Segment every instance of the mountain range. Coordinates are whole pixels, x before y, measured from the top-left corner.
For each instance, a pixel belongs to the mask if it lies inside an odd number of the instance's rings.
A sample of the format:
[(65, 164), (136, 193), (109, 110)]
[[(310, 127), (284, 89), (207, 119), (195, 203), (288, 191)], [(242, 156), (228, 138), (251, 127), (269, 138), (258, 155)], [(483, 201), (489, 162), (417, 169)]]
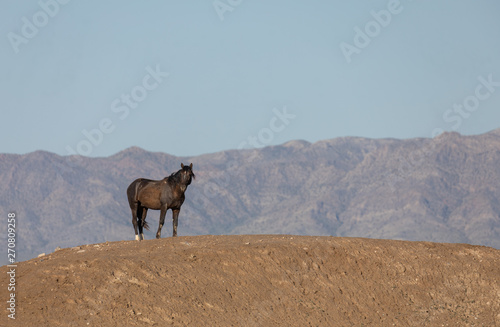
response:
[[(96, 158), (77, 156), (60, 156), (43, 150), (25, 154), (0, 154), (0, 209), (5, 218), (10, 211), (16, 214), (16, 242), (17, 260), (25, 260), (44, 252), (52, 252), (55, 248), (118, 240), (132, 240), (134, 235), (126, 193), (127, 186), (138, 177), (161, 179), (180, 169), (180, 165), (192, 163), (196, 178), (186, 191), (186, 199), (179, 217), (178, 235), (228, 234), (273, 234), (324, 235), (476, 244), (500, 248), (500, 128), (482, 135), (464, 136), (454, 132), (446, 132), (434, 138), (396, 139), (372, 139), (356, 137), (345, 137), (315, 142), (293, 141), (280, 145), (254, 149), (232, 150), (190, 157), (179, 157), (159, 152), (149, 152), (135, 146), (108, 157)], [(153, 238), (157, 228), (159, 211), (149, 211), (147, 220), (152, 227), (145, 238)], [(162, 235), (166, 237), (172, 234), (171, 215), (169, 210)]]

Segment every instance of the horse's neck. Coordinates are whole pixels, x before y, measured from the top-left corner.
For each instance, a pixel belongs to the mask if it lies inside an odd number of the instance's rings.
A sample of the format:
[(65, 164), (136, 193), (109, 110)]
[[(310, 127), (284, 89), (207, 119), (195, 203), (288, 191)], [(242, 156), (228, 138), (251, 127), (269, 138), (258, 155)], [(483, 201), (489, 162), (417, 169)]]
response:
[(188, 185), (178, 182), (180, 183), (169, 183), (172, 190), (178, 190), (182, 193), (184, 193), (186, 190), (188, 186)]

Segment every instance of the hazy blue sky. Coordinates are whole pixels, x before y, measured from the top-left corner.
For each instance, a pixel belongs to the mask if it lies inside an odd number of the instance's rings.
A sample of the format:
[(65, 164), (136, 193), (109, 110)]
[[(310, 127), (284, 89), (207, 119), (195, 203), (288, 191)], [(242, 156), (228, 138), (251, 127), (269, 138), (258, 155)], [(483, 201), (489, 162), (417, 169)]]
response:
[(455, 130), (463, 134), (478, 134), (500, 127), (500, 4), (499, 0), (471, 1), (458, 0), (440, 1), (394, 0), (372, 1), (294, 1), (290, 0), (144, 1), (70, 1), (66, 0), (16, 1), (0, 1), (0, 87), (2, 118), (0, 153), (25, 153), (41, 149), (64, 155), (75, 153), (92, 156), (108, 156), (131, 146), (178, 155), (193, 155), (243, 147), (248, 148), (302, 139), (312, 142), (341, 136), (386, 137), (402, 138), (427, 137), (440, 130)]

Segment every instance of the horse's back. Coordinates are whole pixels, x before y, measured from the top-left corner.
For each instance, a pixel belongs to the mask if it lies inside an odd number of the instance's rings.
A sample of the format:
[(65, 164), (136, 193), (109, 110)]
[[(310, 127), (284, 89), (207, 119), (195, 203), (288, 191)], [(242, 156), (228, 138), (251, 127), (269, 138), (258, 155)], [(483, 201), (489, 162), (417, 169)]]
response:
[(127, 190), (127, 194), (129, 202), (129, 203), (136, 202), (137, 200), (137, 196), (142, 185), (143, 186), (148, 183), (155, 182), (152, 180), (143, 178), (139, 178), (135, 180), (128, 186)]
[(164, 180), (154, 180), (143, 178), (138, 178), (130, 184), (127, 189), (127, 193), (129, 204), (132, 205), (138, 202), (140, 202), (144, 205), (149, 208), (158, 210), (162, 204), (157, 203), (160, 197), (161, 189), (161, 185)]
[(127, 195), (130, 206), (131, 205), (136, 201), (137, 187), (139, 184), (141, 180), (141, 178), (139, 178), (135, 180), (128, 186), (127, 191)]

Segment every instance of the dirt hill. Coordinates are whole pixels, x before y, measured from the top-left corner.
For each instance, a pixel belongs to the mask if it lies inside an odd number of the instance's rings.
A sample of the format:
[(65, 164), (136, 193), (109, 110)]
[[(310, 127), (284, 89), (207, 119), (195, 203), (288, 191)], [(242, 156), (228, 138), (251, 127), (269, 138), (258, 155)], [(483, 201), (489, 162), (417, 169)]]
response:
[[(302, 326), (500, 326), (500, 251), (492, 248), (471, 245), (350, 238), (294, 236), (288, 235), (253, 235), (249, 236), (200, 236), (168, 238), (157, 240), (114, 242), (68, 248), (18, 264), (16, 270), (16, 320), (9, 320), (5, 308), (0, 321), (3, 326)], [(8, 266), (0, 267), (2, 304), (6, 307)]]

